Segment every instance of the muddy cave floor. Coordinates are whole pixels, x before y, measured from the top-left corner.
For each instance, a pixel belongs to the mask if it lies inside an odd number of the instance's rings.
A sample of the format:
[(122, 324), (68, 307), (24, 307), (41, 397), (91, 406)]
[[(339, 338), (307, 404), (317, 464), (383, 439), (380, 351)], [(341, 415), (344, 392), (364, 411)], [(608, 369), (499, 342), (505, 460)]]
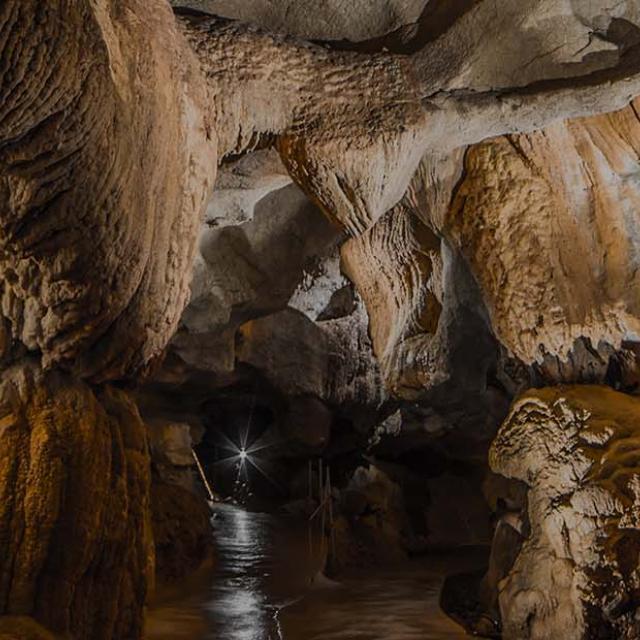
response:
[(334, 581), (324, 577), (319, 571), (321, 561), (319, 540), (313, 540), (310, 554), (307, 528), (299, 521), (277, 515), (220, 503), (213, 506), (213, 534), (215, 541), (215, 560), (182, 584), (160, 590), (149, 608), (147, 620), (147, 637), (151, 640), (379, 640), (457, 640), (468, 637), (463, 629), (444, 613), (440, 605), (441, 588), (448, 575), (480, 571), (486, 565), (488, 548), (472, 547), (417, 557), (386, 567), (373, 565), (365, 569), (345, 570)]

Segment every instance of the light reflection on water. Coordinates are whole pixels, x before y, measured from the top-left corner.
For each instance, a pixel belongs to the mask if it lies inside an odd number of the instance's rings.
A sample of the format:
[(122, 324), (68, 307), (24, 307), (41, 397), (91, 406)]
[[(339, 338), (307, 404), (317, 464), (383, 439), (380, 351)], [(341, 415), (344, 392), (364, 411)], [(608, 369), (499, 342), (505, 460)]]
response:
[(215, 533), (217, 552), (216, 567), (206, 586), (178, 603), (156, 608), (151, 614), (147, 631), (147, 640), (461, 640), (468, 636), (441, 612), (439, 606), (439, 590), (444, 574), (474, 566), (475, 558), (443, 558), (435, 568), (433, 559), (417, 560), (394, 572), (372, 571), (351, 577), (335, 588), (309, 590), (306, 585), (308, 576), (313, 574), (307, 556), (305, 531), (293, 532), (270, 515), (249, 512), (227, 505), (216, 507)]
[(211, 632), (208, 637), (223, 640), (280, 640), (276, 618), (278, 603), (272, 596), (272, 583), (274, 579), (273, 552), (275, 533), (274, 521), (267, 514), (251, 513), (234, 507), (222, 506), (217, 509), (218, 517), (215, 522), (218, 564), (208, 602), (206, 606)]

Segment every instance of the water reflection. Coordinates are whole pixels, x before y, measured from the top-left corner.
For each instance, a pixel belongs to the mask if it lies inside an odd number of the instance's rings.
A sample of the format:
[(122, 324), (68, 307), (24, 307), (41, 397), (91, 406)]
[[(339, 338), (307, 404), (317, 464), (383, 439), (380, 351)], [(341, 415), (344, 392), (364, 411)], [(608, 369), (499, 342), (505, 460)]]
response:
[(439, 598), (442, 574), (431, 569), (424, 562), (415, 561), (392, 572), (378, 572), (374, 575), (360, 574), (344, 580), (339, 589), (319, 590), (310, 593), (302, 600), (283, 611), (282, 618), (283, 637), (287, 640), (463, 640), (469, 636), (442, 612), (439, 606)]
[(273, 553), (275, 528), (272, 519), (265, 514), (251, 513), (231, 506), (221, 506), (216, 511), (216, 538), (218, 553), (218, 566), (208, 602), (206, 607), (212, 633), (208, 637), (223, 640), (280, 640), (276, 617), (278, 604), (269, 597), (271, 591), (269, 583), (273, 581)]
[(246, 512), (231, 506), (222, 505), (216, 508), (215, 529), (217, 556), (215, 571), (197, 591), (168, 606), (156, 607), (150, 616), (147, 634), (148, 640), (417, 640), (461, 640), (465, 637), (462, 630), (443, 614), (439, 607), (439, 591), (444, 575), (478, 566), (478, 557), (463, 554), (437, 559), (413, 560), (404, 567), (391, 572), (376, 570), (344, 578), (338, 587), (309, 589), (308, 578), (315, 572), (309, 562), (305, 529), (293, 528), (266, 514)]

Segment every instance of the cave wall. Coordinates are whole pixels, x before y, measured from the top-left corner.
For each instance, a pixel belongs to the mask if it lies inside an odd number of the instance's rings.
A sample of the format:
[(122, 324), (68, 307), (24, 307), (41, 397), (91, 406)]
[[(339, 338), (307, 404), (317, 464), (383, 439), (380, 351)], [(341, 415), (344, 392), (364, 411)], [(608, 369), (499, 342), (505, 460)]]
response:
[(146, 429), (130, 396), (108, 385), (95, 389), (63, 373), (44, 373), (33, 363), (5, 370), (0, 387), (1, 420), (0, 437), (0, 558), (0, 615), (32, 617), (57, 634), (70, 634), (74, 637), (111, 638), (140, 637), (143, 628), (142, 609), (148, 588), (153, 584), (154, 551), (149, 514), (150, 471)]
[(625, 338), (638, 335), (637, 227), (640, 126), (637, 101), (623, 110), (603, 116), (559, 123), (530, 135), (503, 137), (470, 148), (465, 159), (465, 172), (444, 225), (468, 261), (480, 285), (496, 336), (512, 353), (526, 363), (541, 361), (547, 353), (566, 360), (577, 338), (588, 338), (595, 347), (603, 341), (618, 349)]
[[(142, 610), (151, 579), (150, 479), (159, 466), (152, 461), (138, 402), (152, 418), (167, 418), (166, 392), (177, 407), (205, 408), (222, 393), (257, 385), (291, 423), (309, 405), (322, 418), (317, 439), (282, 428), (291, 443), (306, 453), (370, 454), (370, 474), (391, 462), (405, 471), (411, 446), (445, 469), (462, 462), (481, 467), (510, 402), (533, 386), (594, 382), (634, 391), (637, 326), (637, 178), (640, 12), (635, 3), (491, 1), (444, 3), (331, 3), (310, 13), (308, 3), (283, 3), (266, 13), (264, 2), (192, 2), (222, 15), (172, 11), (165, 0), (100, 0), (90, 3), (8, 0), (0, 6), (0, 347), (2, 419), (0, 423), (0, 540), (0, 627), (44, 627), (76, 638), (142, 637)], [(570, 618), (577, 637), (587, 638), (604, 626), (634, 634), (628, 611), (635, 610), (635, 567), (616, 557), (622, 605), (595, 617), (575, 589), (566, 592), (567, 613), (556, 618), (520, 605), (508, 587), (498, 587), (505, 637), (540, 637)], [(553, 489), (529, 475), (529, 536), (504, 579), (520, 591), (538, 593), (538, 576), (552, 573), (556, 562), (543, 504)], [(606, 605), (598, 580), (611, 566), (607, 540), (634, 549), (633, 526), (625, 527), (624, 499), (591, 523), (595, 556), (575, 562), (562, 574), (568, 583), (587, 585), (591, 608)], [(178, 534), (162, 528), (166, 508), (181, 503), (173, 487), (156, 499), (156, 545)], [(502, 459), (513, 411), (491, 447), (494, 470), (516, 477)], [(606, 446), (635, 446), (626, 422), (615, 414)], [(550, 418), (543, 423), (553, 438), (574, 440), (573, 421)], [(636, 476), (631, 464), (628, 488), (609, 488), (614, 499), (628, 498)], [(578, 481), (589, 488), (605, 480), (585, 467)], [(580, 387), (594, 404), (604, 391)], [(611, 396), (610, 405), (625, 406), (626, 396)], [(536, 571), (525, 569), (533, 545)], [(572, 504), (563, 518), (574, 518), (581, 505)], [(119, 387), (147, 382), (133, 394)], [(399, 430), (388, 425), (390, 415), (399, 415)], [(203, 521), (196, 507), (183, 517)]]
[(517, 638), (633, 638), (639, 633), (635, 612), (638, 600), (638, 558), (640, 539), (638, 532), (638, 438), (637, 415), (639, 400), (607, 388), (584, 385), (533, 390), (518, 398), (492, 445), (490, 463), (495, 472), (527, 484), (527, 514), (530, 530), (511, 569), (498, 586), (505, 636)]

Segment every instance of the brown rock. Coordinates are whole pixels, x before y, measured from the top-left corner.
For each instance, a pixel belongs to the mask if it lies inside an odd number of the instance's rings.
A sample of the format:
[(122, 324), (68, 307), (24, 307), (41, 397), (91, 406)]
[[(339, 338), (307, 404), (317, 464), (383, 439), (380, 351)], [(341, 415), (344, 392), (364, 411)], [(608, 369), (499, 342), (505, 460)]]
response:
[(318, 398), (311, 396), (300, 396), (291, 400), (282, 420), (281, 434), (286, 440), (287, 449), (299, 456), (317, 455), (323, 451), (329, 442), (331, 433), (332, 414), (328, 407)]
[(140, 637), (142, 628), (142, 614), (153, 557), (148, 519), (149, 465), (145, 428), (133, 403), (124, 392), (108, 387), (96, 391), (59, 373), (41, 374), (36, 367), (23, 366), (4, 373), (0, 391), (0, 577), (0, 614), (32, 617), (54, 632), (99, 640)]
[(152, 522), (156, 553), (156, 571), (159, 582), (168, 583), (184, 578), (199, 568), (212, 553), (213, 543), (213, 535), (211, 523), (211, 512), (204, 498), (195, 495), (182, 487), (159, 480), (153, 480), (151, 494)]
[(328, 376), (328, 360), (327, 337), (323, 331), (303, 314), (290, 308), (276, 314), (246, 323), (240, 328), (236, 355), (238, 362), (250, 365), (262, 371), (268, 381), (287, 395), (315, 395), (323, 398)]
[(21, 0), (1, 3), (0, 12), (0, 192), (0, 314), (8, 321), (12, 340), (41, 355), (44, 366), (62, 365), (79, 375), (101, 381), (134, 375), (160, 354), (175, 330), (188, 295), (188, 286), (200, 217), (215, 178), (215, 142), (207, 131), (201, 90), (187, 81), (197, 70), (167, 4), (158, 0), (150, 4), (133, 0), (117, 6), (108, 0), (91, 4)]
[(546, 353), (566, 359), (578, 338), (589, 338), (595, 347), (602, 340), (618, 348), (626, 335), (640, 333), (640, 273), (636, 267), (636, 240), (640, 231), (636, 218), (629, 213), (640, 207), (640, 165), (640, 122), (634, 105), (616, 113), (557, 124), (534, 134), (498, 138), (470, 149), (465, 160), (466, 174), (459, 188), (446, 227), (466, 257), (481, 288), (497, 336), (508, 349), (525, 362), (541, 361)]
[(0, 640), (56, 640), (55, 636), (31, 619), (26, 617), (22, 617), (0, 616)]

